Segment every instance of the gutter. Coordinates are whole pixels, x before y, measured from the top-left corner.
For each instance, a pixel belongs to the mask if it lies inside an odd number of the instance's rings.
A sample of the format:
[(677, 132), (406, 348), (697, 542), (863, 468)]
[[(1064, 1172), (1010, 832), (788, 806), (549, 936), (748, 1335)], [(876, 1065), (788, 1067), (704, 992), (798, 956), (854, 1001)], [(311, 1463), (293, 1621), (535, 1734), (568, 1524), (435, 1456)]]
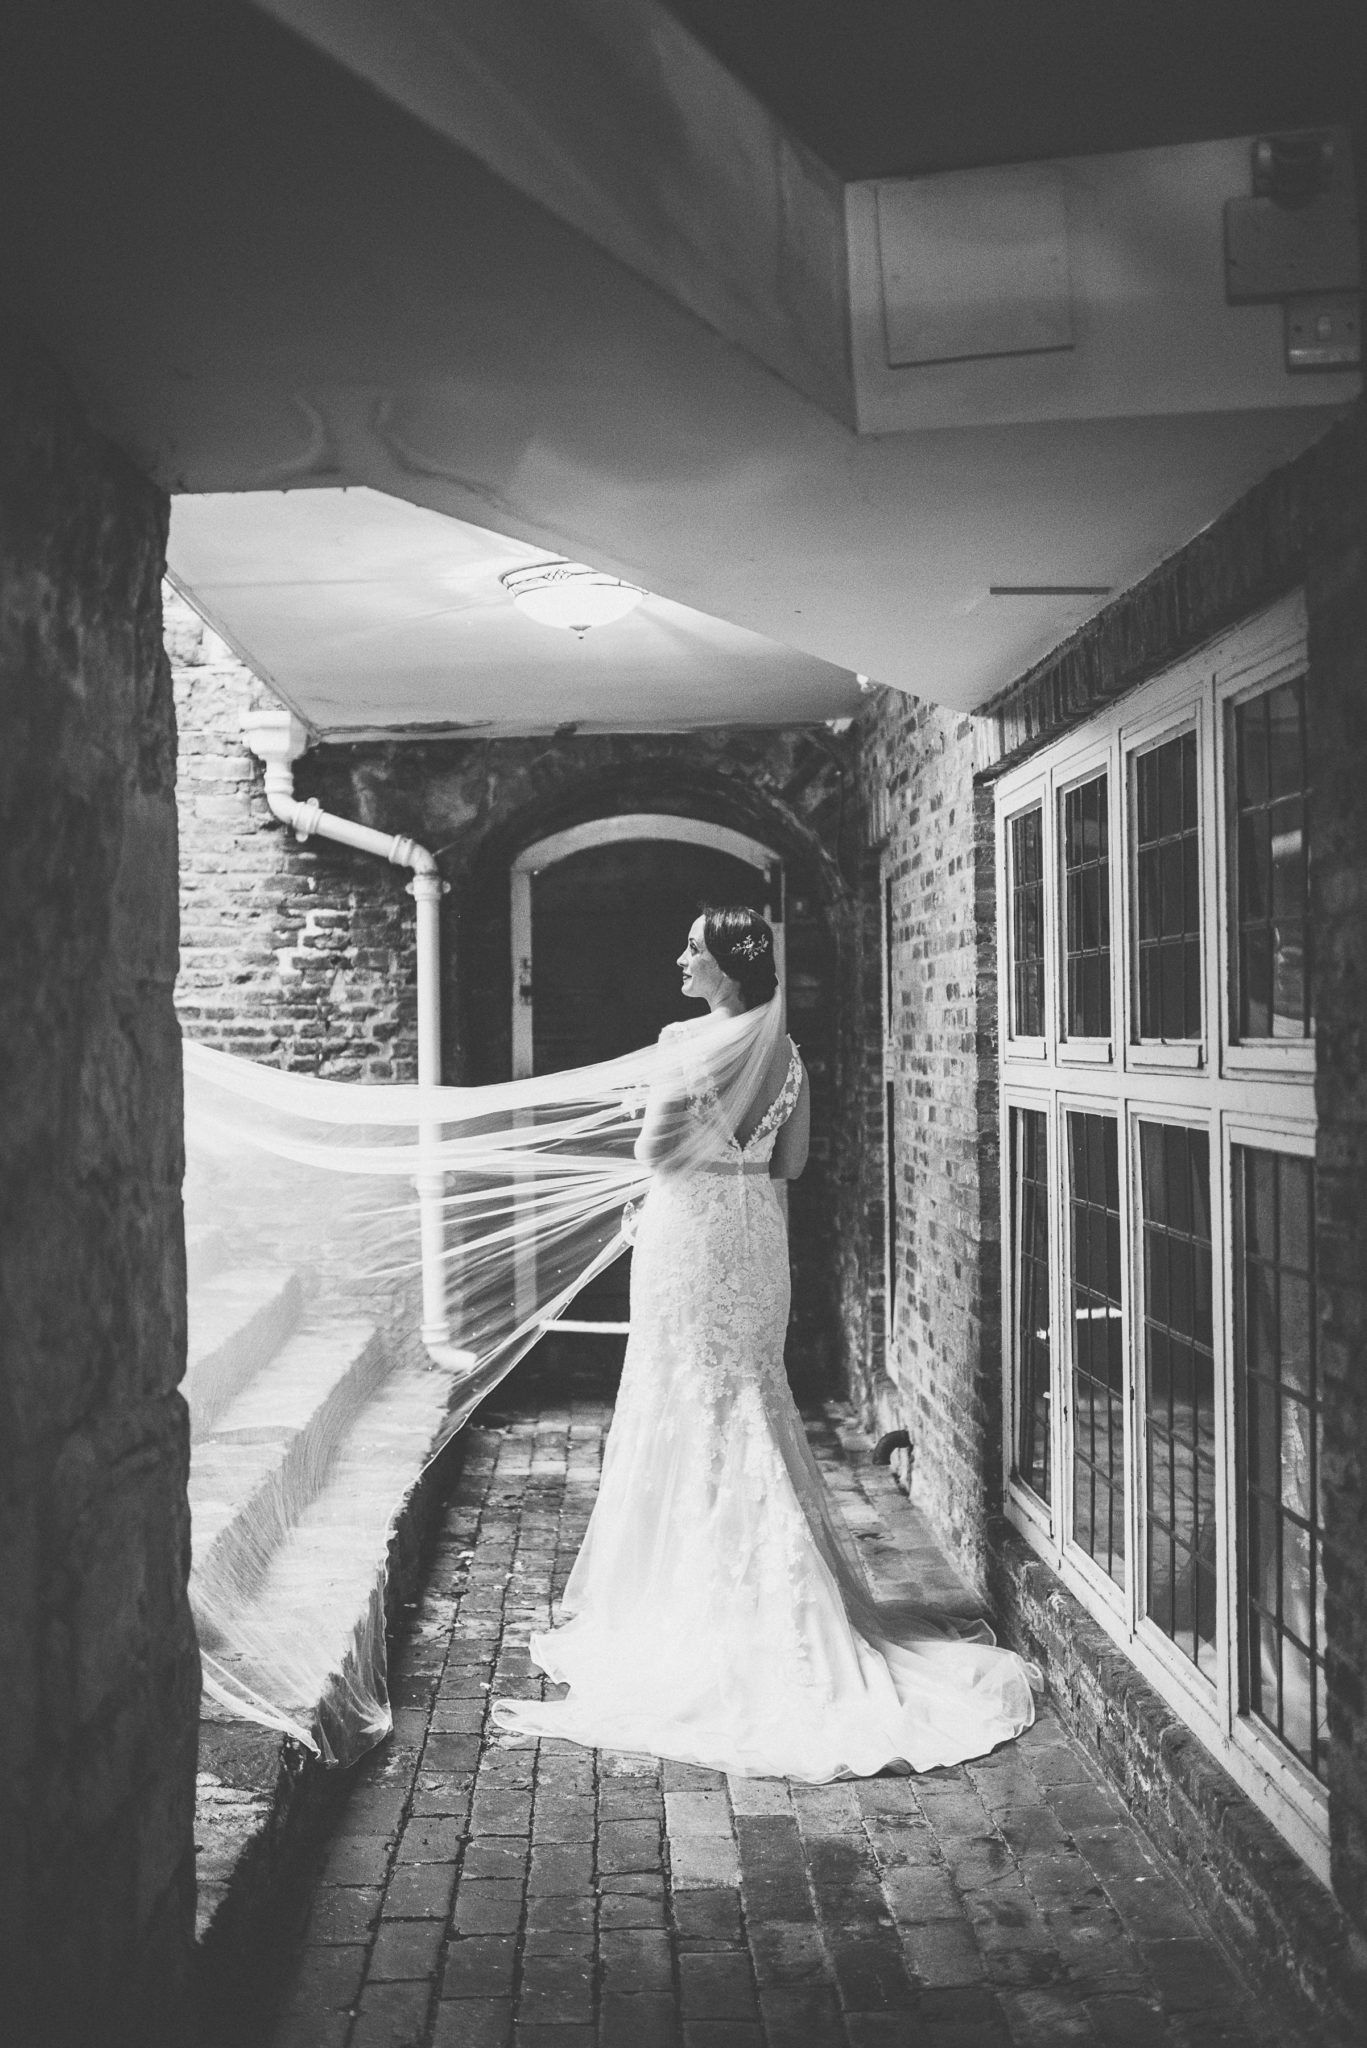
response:
[[(302, 802), (294, 795), (293, 764), (311, 744), (306, 726), (287, 709), (261, 709), (245, 715), (240, 723), (243, 742), (264, 764), (264, 793), (273, 816), (292, 829), (301, 842), (315, 836), (364, 852), (413, 871), (407, 889), (416, 906), (417, 1059), (419, 1091), (441, 1086), (440, 900), (450, 887), (440, 878), (433, 853), (406, 836), (385, 833), (325, 811), (314, 798)], [(419, 1123), (419, 1171), (416, 1184), (419, 1197), (422, 1290), (421, 1338), (434, 1362), (465, 1372), (473, 1362), (472, 1355), (451, 1345), (445, 1293), (443, 1208), (446, 1179), (439, 1166), (424, 1167), (423, 1161), (440, 1143), (440, 1119)]]

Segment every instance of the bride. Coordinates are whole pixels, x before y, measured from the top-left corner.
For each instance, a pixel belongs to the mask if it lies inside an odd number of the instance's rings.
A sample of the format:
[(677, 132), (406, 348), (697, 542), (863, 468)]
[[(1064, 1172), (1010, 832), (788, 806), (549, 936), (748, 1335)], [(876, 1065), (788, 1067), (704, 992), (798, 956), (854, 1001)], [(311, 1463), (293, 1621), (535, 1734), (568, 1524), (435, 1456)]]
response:
[(809, 1083), (796, 1047), (783, 1032), (770, 928), (754, 911), (735, 906), (708, 910), (694, 923), (679, 962), (684, 995), (706, 1001), (712, 1016), (665, 1028), (665, 1070), (652, 1087), (635, 1153), (653, 1173), (634, 1241), (629, 1342), (596, 1505), (564, 1596), (561, 1626), (531, 1639), (533, 1661), (569, 1694), (546, 1703), (501, 1701), (495, 1712), (505, 1729), (668, 1757), (729, 1772), (819, 1782), (895, 1768), (923, 1771), (983, 1754), (1032, 1723), (1032, 1668), (979, 1624), (961, 1633), (943, 1627), (909, 1601), (880, 1605), (820, 1477), (789, 1390), (782, 1361), (790, 1291), (786, 1222), (776, 1183), (801, 1174), (808, 1151)]

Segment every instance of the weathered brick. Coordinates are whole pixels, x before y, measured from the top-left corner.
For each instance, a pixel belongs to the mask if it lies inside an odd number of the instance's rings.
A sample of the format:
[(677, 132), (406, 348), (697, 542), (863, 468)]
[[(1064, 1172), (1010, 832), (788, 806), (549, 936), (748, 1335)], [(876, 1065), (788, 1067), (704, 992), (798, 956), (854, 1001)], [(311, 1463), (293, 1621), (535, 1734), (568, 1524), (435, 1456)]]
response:
[(518, 2033), (529, 2023), (592, 2027), (593, 2018), (593, 1971), (591, 1954), (575, 1956), (549, 1955), (541, 1952), (523, 1955), (517, 2006)]
[(516, 1942), (513, 1936), (490, 1935), (463, 1936), (453, 1941), (448, 1948), (441, 1988), (441, 1999), (494, 1999), (510, 1996), (515, 1982)]
[(379, 1917), (382, 1892), (377, 1886), (358, 1888), (322, 1884), (315, 1893), (306, 1929), (306, 1939), (312, 1945), (365, 1943)]
[(681, 1948), (698, 1950), (740, 1947), (743, 1941), (740, 1896), (733, 1888), (717, 1888), (676, 1891), (672, 1896), (671, 1909), (678, 1942)]
[(424, 1863), (395, 1866), (385, 1890), (383, 1911), (386, 1918), (404, 1917), (445, 1919), (449, 1912), (457, 1868), (454, 1863)]
[(486, 1880), (462, 1875), (457, 1888), (451, 1924), (455, 1932), (463, 1934), (490, 1933), (514, 1934), (521, 1923), (523, 1907), (523, 1887), (520, 1880)]
[(741, 1952), (684, 1952), (677, 1958), (684, 2020), (705, 2019), (751, 2020), (759, 2016), (754, 1980), (748, 1956)]
[(386, 1920), (381, 1923), (367, 1966), (367, 1981), (421, 1980), (424, 1984), (435, 1976), (444, 1930), (440, 1920)]
[(438, 2004), (432, 2031), (432, 2048), (507, 2048), (511, 2039), (513, 2022), (513, 2001), (509, 1998), (458, 1998)]
[(669, 1943), (663, 1932), (639, 1930), (612, 1930), (605, 1927), (599, 1936), (599, 1951), (604, 1973), (604, 1990), (615, 1995), (640, 1992), (668, 1991), (672, 1989), (672, 1970)]

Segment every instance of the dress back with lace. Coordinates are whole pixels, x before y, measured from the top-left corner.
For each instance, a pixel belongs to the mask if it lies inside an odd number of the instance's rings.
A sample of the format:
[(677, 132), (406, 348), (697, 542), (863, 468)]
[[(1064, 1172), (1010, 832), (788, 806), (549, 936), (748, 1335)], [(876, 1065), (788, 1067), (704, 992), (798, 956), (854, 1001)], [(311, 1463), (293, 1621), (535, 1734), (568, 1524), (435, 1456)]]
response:
[(562, 1701), (500, 1703), (504, 1726), (614, 1748), (650, 1752), (733, 1772), (820, 1781), (901, 1765), (923, 1770), (985, 1752), (1032, 1721), (1031, 1669), (979, 1628), (958, 1634), (938, 1626), (909, 1602), (881, 1609), (814, 1461), (783, 1370), (790, 1292), (786, 1218), (769, 1168), (778, 1134), (799, 1100), (804, 1069), (792, 1040), (782, 1086), (743, 1142), (724, 1117), (703, 1068), (690, 1061), (688, 1025), (663, 1034), (677, 1049), (688, 1111), (702, 1141), (687, 1147), (687, 1166), (656, 1171), (635, 1237), (629, 1343), (597, 1503), (563, 1599), (564, 1626), (531, 1639), (534, 1661), (571, 1691)]

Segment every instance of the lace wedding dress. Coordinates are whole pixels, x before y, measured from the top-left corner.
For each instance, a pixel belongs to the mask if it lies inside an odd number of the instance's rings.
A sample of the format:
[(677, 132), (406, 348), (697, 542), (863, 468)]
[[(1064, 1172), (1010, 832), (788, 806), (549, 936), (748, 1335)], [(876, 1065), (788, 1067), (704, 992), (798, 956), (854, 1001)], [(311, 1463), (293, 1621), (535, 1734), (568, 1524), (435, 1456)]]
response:
[[(783, 1354), (790, 1286), (785, 1216), (768, 1169), (778, 1132), (797, 1102), (803, 1069), (792, 1043), (782, 1089), (743, 1145), (723, 1125), (704, 1074), (686, 1079), (688, 1111), (712, 1130), (682, 1171), (657, 1170), (640, 1220), (632, 1269), (630, 1337), (597, 1502), (563, 1599), (563, 1625), (531, 1639), (533, 1661), (570, 1692), (558, 1701), (499, 1703), (503, 1726), (603, 1747), (661, 1755), (735, 1773), (824, 1781), (899, 1765), (921, 1771), (983, 1754), (1032, 1723), (1031, 1668), (982, 1628), (952, 1634), (909, 1605), (880, 1606), (821, 1480), (785, 1379)], [(671, 1027), (686, 1075), (689, 1025)]]

